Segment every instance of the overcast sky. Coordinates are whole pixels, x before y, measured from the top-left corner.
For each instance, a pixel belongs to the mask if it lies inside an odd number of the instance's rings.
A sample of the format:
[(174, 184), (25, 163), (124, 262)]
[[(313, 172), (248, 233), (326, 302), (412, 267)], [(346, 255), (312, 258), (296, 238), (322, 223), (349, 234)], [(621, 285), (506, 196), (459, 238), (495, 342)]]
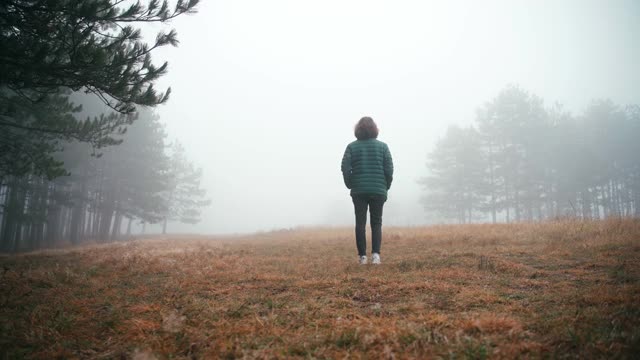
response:
[(515, 84), (544, 98), (547, 105), (557, 101), (576, 114), (595, 98), (609, 98), (619, 104), (640, 104), (640, 1), (403, 1), (203, 0), (196, 15), (178, 17), (169, 26), (178, 30), (180, 47), (164, 48), (154, 54), (155, 61), (169, 60), (169, 73), (158, 84), (160, 88), (171, 86), (173, 91), (169, 103), (157, 108), (171, 137), (183, 142), (192, 160), (204, 168), (204, 185), (213, 201), (198, 226), (172, 226), (174, 231), (205, 233), (227, 233), (277, 229), (302, 225), (353, 224), (352, 203), (341, 178), (340, 161), (346, 145), (353, 140), (353, 125), (364, 115), (372, 116), (380, 128), (380, 139), (389, 145), (397, 171), (385, 210), (384, 224), (411, 225), (429, 222), (419, 202), (422, 192), (416, 181), (426, 174), (426, 156), (450, 124), (470, 125), (479, 106), (490, 100), (508, 84)]

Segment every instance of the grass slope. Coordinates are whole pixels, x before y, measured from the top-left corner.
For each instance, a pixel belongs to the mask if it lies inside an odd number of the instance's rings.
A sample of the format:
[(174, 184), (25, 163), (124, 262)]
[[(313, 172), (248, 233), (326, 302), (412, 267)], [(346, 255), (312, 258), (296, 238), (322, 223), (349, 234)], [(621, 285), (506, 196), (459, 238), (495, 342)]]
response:
[(595, 222), (554, 222), (538, 224), (437, 226), (421, 228), (384, 228), (382, 266), (357, 266), (352, 229), (305, 229), (260, 234), (237, 238), (177, 238), (144, 240), (0, 258), (0, 349), (2, 358), (241, 358), (342, 358), (346, 356), (354, 358), (501, 358), (530, 357), (631, 358), (640, 353), (640, 221), (628, 220)]

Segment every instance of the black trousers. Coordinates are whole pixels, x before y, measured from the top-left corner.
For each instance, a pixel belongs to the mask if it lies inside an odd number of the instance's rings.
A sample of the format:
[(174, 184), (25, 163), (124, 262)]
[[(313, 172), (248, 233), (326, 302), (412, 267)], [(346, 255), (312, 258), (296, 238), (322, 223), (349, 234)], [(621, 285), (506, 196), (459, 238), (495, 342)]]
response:
[(380, 253), (382, 234), (382, 221), (383, 207), (387, 197), (383, 195), (376, 195), (354, 194), (352, 198), (354, 206), (356, 223), (355, 228), (356, 243), (359, 256), (366, 255), (366, 232), (367, 210), (369, 207), (370, 215), (372, 242), (372, 253)]

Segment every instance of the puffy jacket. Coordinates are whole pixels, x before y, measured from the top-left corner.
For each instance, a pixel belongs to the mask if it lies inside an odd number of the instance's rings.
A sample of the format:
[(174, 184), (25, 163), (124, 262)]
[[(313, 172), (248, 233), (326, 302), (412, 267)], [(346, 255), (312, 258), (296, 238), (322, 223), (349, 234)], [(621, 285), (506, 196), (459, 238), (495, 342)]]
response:
[(393, 179), (393, 161), (387, 144), (376, 139), (368, 139), (364, 140), (356, 140), (348, 145), (343, 156), (341, 168), (345, 185), (351, 190), (351, 194), (377, 194), (386, 196)]

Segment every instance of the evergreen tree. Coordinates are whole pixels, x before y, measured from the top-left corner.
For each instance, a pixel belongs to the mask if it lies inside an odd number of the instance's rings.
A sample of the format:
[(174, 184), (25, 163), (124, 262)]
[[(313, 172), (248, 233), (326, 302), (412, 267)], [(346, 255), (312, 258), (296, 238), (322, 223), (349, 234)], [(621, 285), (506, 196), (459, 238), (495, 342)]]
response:
[(154, 42), (150, 45), (141, 41), (141, 31), (131, 24), (149, 22), (165, 22), (184, 13), (193, 12), (199, 0), (178, 0), (174, 8), (170, 8), (167, 1), (150, 0), (145, 7), (139, 1), (125, 7), (119, 0), (4, 0), (0, 6), (0, 48), (4, 49), (0, 61), (0, 85), (32, 101), (38, 101), (43, 94), (56, 93), (62, 87), (93, 93), (118, 112), (130, 113), (135, 110), (134, 104), (154, 106), (167, 100), (169, 92), (157, 93), (152, 84), (167, 71), (167, 62), (158, 67), (152, 63), (151, 52), (155, 49), (167, 45), (178, 45), (176, 30), (158, 33)]
[[(542, 99), (530, 94), (515, 86), (509, 86), (481, 110), (477, 119), (479, 129), (490, 164), (489, 172), (492, 179), (492, 212), (504, 211), (507, 222), (512, 219), (512, 213), (516, 221), (533, 219), (536, 208), (541, 209), (545, 196), (543, 183), (545, 154), (543, 145), (548, 132), (547, 114), (542, 105)], [(541, 211), (537, 210), (538, 216), (541, 216)]]
[(153, 50), (166, 45), (177, 45), (177, 33), (173, 30), (159, 33), (151, 45), (142, 41), (140, 29), (132, 25), (148, 22), (165, 22), (182, 14), (193, 12), (198, 0), (179, 0), (173, 9), (164, 1), (150, 0), (145, 6), (138, 2), (126, 6), (117, 0), (7, 0), (0, 3), (0, 134), (0, 181), (11, 176), (22, 176), (30, 173), (51, 178), (64, 174), (63, 165), (52, 160), (52, 153), (60, 150), (61, 143), (71, 139), (88, 142), (98, 148), (117, 143), (112, 136), (124, 133), (125, 129), (135, 118), (116, 114), (88, 119), (79, 119), (72, 115), (81, 109), (68, 100), (69, 90), (86, 92), (94, 95), (119, 114), (133, 114), (136, 105), (153, 106), (165, 102), (170, 94), (170, 89), (163, 93), (157, 92), (153, 85), (167, 70), (167, 63), (157, 66), (152, 63), (151, 54)]
[(512, 221), (528, 221), (567, 216), (585, 219), (597, 219), (615, 216), (640, 216), (640, 161), (637, 155), (640, 151), (640, 106), (619, 107), (610, 100), (594, 100), (580, 116), (574, 116), (564, 110), (560, 104), (544, 109), (542, 99), (515, 86), (508, 86), (493, 99), (478, 110), (476, 118), (478, 132), (474, 135), (456, 127), (451, 128), (430, 155), (429, 175), (423, 182), (427, 191), (425, 206), (429, 210), (434, 210), (447, 218), (463, 222), (472, 220), (471, 210), (485, 219)]
[(170, 185), (168, 190), (165, 195), (168, 203), (168, 208), (164, 218), (163, 229), (163, 233), (166, 233), (167, 225), (167, 221), (177, 221), (189, 224), (197, 224), (200, 220), (201, 209), (210, 204), (210, 200), (206, 199), (206, 191), (200, 187), (202, 175), (202, 169), (196, 167), (187, 159), (184, 148), (179, 142), (175, 142), (171, 148), (171, 152), (169, 172)]
[(426, 209), (434, 211), (446, 219), (454, 219), (461, 223), (471, 222), (474, 217), (474, 211), (482, 208), (485, 200), (484, 194), (486, 190), (485, 179), (485, 166), (480, 149), (480, 140), (478, 132), (472, 127), (463, 129), (455, 126), (450, 126), (444, 138), (437, 142), (435, 149), (429, 156), (428, 168), (430, 174), (421, 181), (428, 192), (423, 200)]
[(20, 177), (12, 176), (7, 184), (0, 186), (1, 219), (0, 224), (0, 250), (9, 252), (55, 246), (66, 243), (77, 244), (90, 238), (102, 242), (116, 240), (131, 233), (132, 222), (158, 223), (169, 218), (188, 223), (196, 223), (199, 219), (200, 208), (208, 204), (200, 187), (201, 172), (187, 160), (183, 150), (177, 145), (170, 152), (166, 143), (166, 133), (157, 115), (147, 110), (139, 112), (139, 118), (118, 141), (122, 140), (121, 145), (105, 148), (101, 156), (92, 156), (93, 147), (83, 142), (73, 142), (65, 145), (64, 151), (55, 154), (54, 161), (64, 162), (70, 174), (50, 180), (42, 176), (31, 175)]
[(103, 241), (118, 238), (121, 234), (122, 222), (125, 218), (131, 220), (135, 217), (145, 223), (156, 223), (160, 221), (168, 206), (162, 195), (168, 189), (169, 183), (168, 173), (169, 159), (165, 151), (166, 133), (157, 115), (147, 110), (138, 113), (140, 120), (131, 125), (122, 144), (116, 147), (106, 149), (103, 156), (95, 161), (101, 174), (100, 184), (101, 201), (101, 226), (98, 232), (98, 238)]

